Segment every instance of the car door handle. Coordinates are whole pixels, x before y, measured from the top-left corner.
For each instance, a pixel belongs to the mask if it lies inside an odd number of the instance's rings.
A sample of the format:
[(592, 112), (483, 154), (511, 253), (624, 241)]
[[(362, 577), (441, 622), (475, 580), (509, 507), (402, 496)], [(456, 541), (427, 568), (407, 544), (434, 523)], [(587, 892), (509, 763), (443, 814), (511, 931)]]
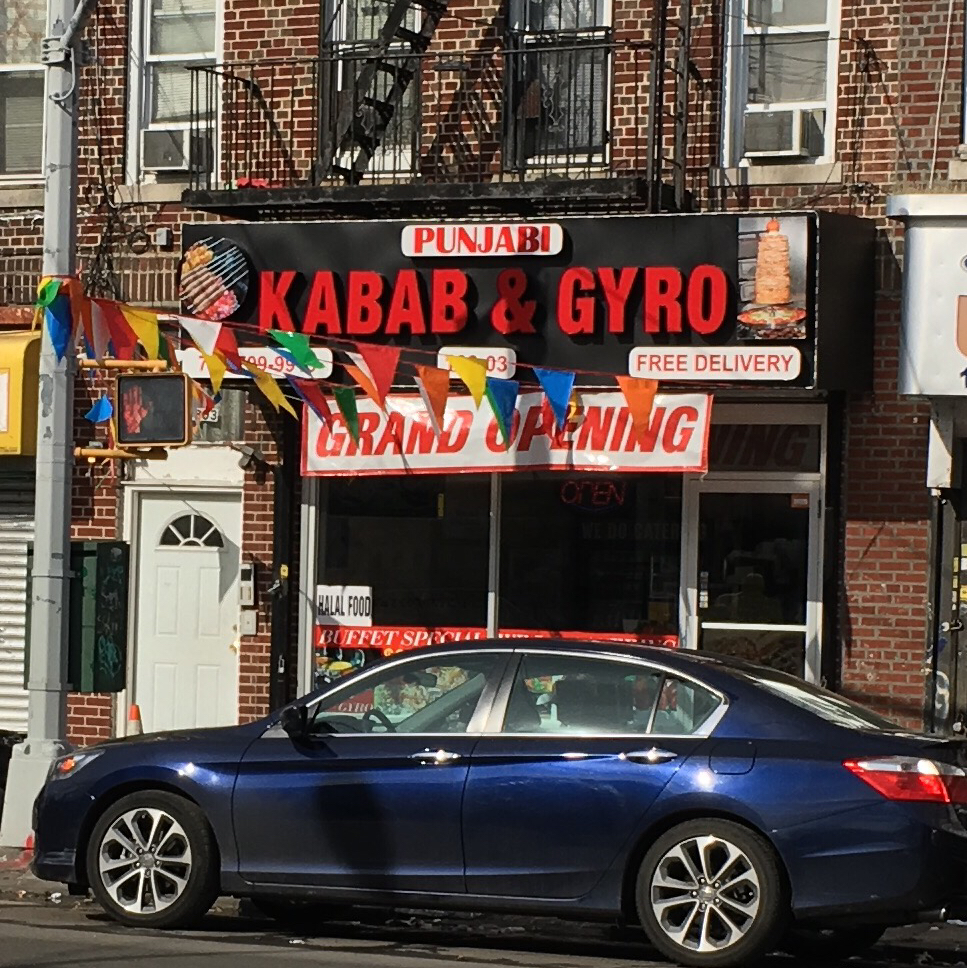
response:
[(461, 759), (461, 754), (454, 752), (441, 749), (435, 750), (426, 749), (426, 750), (410, 754), (409, 758), (423, 764), (432, 765), (443, 765), (455, 762)]
[(635, 763), (646, 764), (655, 764), (668, 762), (676, 758), (677, 754), (668, 750), (653, 747), (647, 750), (625, 752), (620, 754), (621, 758)]

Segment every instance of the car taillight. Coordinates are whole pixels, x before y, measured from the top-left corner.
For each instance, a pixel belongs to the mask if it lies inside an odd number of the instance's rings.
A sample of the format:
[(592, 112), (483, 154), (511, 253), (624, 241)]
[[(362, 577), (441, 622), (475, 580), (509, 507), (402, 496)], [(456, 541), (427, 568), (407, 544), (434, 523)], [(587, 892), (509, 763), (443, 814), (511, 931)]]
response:
[(967, 773), (959, 767), (929, 759), (906, 756), (890, 756), (874, 758), (844, 761), (844, 766), (878, 792), (890, 800), (926, 802), (949, 804), (967, 804)]

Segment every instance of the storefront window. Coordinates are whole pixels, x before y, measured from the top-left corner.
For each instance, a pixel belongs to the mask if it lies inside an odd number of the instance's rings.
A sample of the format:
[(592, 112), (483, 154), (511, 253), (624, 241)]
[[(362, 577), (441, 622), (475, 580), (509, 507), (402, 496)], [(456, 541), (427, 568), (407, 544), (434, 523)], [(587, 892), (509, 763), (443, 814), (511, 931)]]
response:
[(576, 475), (519, 473), (502, 478), (500, 599), (499, 612), (501, 629), (661, 635), (677, 634), (681, 523), (681, 477), (674, 475)]

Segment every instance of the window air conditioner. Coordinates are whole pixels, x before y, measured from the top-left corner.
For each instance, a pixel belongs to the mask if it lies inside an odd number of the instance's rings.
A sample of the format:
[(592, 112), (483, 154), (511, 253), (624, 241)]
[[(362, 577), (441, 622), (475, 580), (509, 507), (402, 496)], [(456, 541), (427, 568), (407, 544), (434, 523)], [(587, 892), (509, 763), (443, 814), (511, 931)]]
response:
[(821, 156), (824, 152), (823, 121), (824, 111), (815, 109), (792, 108), (784, 110), (745, 113), (744, 156), (750, 158), (790, 157), (813, 158)]
[(212, 150), (210, 133), (206, 131), (201, 132), (184, 129), (161, 129), (154, 128), (141, 130), (141, 156), (143, 169), (158, 172), (206, 172), (212, 169)]

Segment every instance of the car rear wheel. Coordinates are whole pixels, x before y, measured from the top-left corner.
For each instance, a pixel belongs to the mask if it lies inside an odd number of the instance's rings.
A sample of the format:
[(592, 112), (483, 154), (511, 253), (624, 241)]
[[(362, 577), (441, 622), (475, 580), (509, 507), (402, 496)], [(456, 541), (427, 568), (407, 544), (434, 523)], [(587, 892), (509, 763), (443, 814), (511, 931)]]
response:
[(884, 926), (867, 925), (824, 928), (808, 928), (794, 927), (789, 930), (781, 945), (782, 950), (798, 958), (833, 960), (840, 961), (855, 955), (863, 954), (878, 942), (886, 929)]
[(746, 965), (774, 949), (784, 927), (788, 911), (778, 861), (770, 845), (763, 838), (739, 824), (715, 818), (685, 821), (659, 837), (644, 856), (637, 879), (636, 901), (639, 918), (651, 942), (661, 953), (680, 964), (711, 968)]
[(93, 830), (87, 852), (88, 877), (95, 897), (113, 918), (127, 925), (159, 927), (183, 927), (197, 921), (211, 906), (217, 896), (219, 883), (217, 856), (213, 835), (202, 811), (192, 802), (164, 791), (143, 791), (125, 797), (110, 806), (99, 819)]

